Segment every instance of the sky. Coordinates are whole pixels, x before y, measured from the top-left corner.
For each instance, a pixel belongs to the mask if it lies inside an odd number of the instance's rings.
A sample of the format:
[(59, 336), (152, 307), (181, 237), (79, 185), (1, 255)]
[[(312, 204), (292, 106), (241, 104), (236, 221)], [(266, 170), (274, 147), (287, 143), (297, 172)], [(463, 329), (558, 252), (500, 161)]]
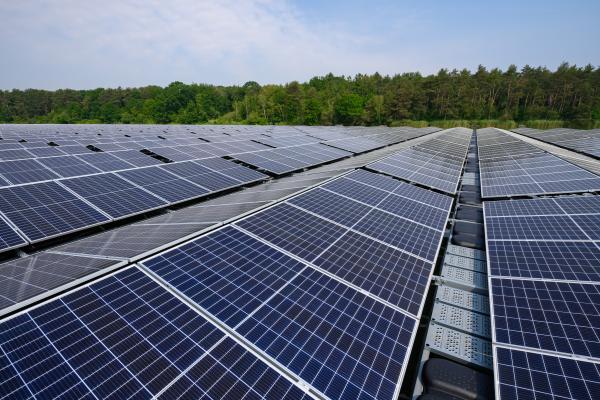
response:
[(252, 80), (261, 84), (308, 80), (331, 72), (337, 75), (377, 72), (390, 75), (406, 72), (436, 73), (440, 68), (476, 69), (479, 64), (504, 69), (513, 63), (520, 68), (526, 64), (554, 69), (564, 61), (574, 64), (600, 66), (600, 1), (476, 0), (435, 1), (289, 0), (100, 0), (0, 0), (0, 89), (38, 89), (117, 87), (164, 86), (174, 81), (228, 85), (242, 84)]

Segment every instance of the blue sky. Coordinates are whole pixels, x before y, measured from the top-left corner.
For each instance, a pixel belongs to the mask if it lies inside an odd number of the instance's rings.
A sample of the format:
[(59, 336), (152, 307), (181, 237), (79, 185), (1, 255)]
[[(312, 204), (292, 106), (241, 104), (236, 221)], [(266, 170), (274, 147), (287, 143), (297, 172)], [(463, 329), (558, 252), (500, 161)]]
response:
[(575, 64), (600, 66), (600, 1), (465, 1), (393, 1), (243, 0), (237, 1), (205, 0), (61, 0), (0, 0), (0, 89), (39, 87), (45, 89), (161, 85), (177, 80), (189, 83), (240, 84), (253, 79), (262, 84), (301, 81), (330, 72), (347, 75), (378, 72), (385, 74), (418, 71), (424, 74), (434, 73), (441, 68), (476, 68), (478, 64), (505, 69), (509, 65), (542, 65), (554, 69), (563, 61)]

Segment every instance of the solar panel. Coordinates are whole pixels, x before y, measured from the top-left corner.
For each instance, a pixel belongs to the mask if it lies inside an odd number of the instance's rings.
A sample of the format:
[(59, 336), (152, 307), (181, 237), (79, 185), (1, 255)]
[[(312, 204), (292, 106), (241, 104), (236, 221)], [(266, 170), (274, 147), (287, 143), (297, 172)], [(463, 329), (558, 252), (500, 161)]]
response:
[(600, 178), (592, 173), (553, 155), (545, 152), (531, 144), (523, 142), (516, 138), (510, 136), (497, 129), (482, 129), (477, 132), (479, 154), (482, 197), (508, 197), (522, 195), (571, 193), (596, 191), (600, 189)]
[(234, 327), (295, 276), (305, 267), (303, 264), (265, 244), (231, 227), (223, 229), (186, 244), (143, 263), (146, 267), (229, 326)]
[(77, 197), (55, 182), (45, 182), (28, 185), (0, 188), (0, 211), (32, 242), (49, 238), (109, 221), (107, 217), (99, 211)]
[(99, 169), (104, 172), (116, 171), (119, 170), (130, 169), (135, 167), (134, 165), (123, 160), (109, 153), (105, 153), (95, 152), (96, 153), (83, 154), (79, 154), (75, 156)]
[(59, 178), (59, 176), (32, 158), (28, 160), (21, 160), (0, 162), (0, 174), (12, 184), (20, 184), (50, 180), (57, 178)]
[(37, 159), (37, 161), (46, 167), (62, 177), (71, 177), (99, 173), (102, 171), (74, 156), (62, 156)]
[(562, 399), (571, 399), (592, 400), (597, 398), (598, 390), (600, 383), (600, 363), (573, 359), (569, 357), (561, 357), (501, 347), (496, 347), (496, 353), (498, 390), (497, 394), (499, 399), (515, 399), (528, 398), (557, 400)]
[(313, 262), (317, 266), (351, 283), (372, 294), (417, 316), (420, 310), (424, 294), (426, 293), (429, 276), (433, 268), (432, 264), (405, 253), (399, 251), (391, 247), (353, 232), (349, 232), (344, 235)]
[(490, 275), (498, 276), (545, 279), (588, 281), (600, 281), (600, 249), (594, 243), (584, 242), (538, 241), (489, 241), (487, 250), (490, 258)]
[(6, 262), (0, 264), (0, 313), (5, 313), (8, 307), (39, 297), (50, 295), (52, 290), (60, 288), (72, 283), (81, 278), (95, 273), (117, 264), (116, 260), (42, 252), (33, 255)]
[(10, 249), (22, 246), (28, 244), (7, 222), (0, 218), (0, 251), (6, 251)]
[(159, 167), (149, 167), (140, 169), (121, 171), (116, 174), (126, 179), (171, 203), (174, 203), (191, 199), (207, 194), (209, 190), (199, 186), (190, 181), (181, 178)]
[(493, 307), (496, 342), (533, 348), (598, 358), (600, 354), (600, 310), (598, 301), (600, 297), (600, 285), (560, 282), (535, 281), (493, 278), (491, 289)]
[(355, 230), (380, 240), (393, 246), (417, 256), (433, 261), (437, 253), (440, 241), (442, 236), (442, 232), (390, 214), (377, 210), (373, 210), (359, 222), (354, 227)]
[(136, 214), (165, 206), (167, 202), (124, 180), (118, 176), (112, 173), (108, 173), (83, 177), (64, 179), (61, 183), (115, 219)]
[(313, 270), (304, 270), (236, 330), (253, 344), (330, 398), (366, 398), (395, 399), (398, 382), (403, 372), (416, 320), (409, 317), (333, 279)]
[(367, 204), (374, 206), (380, 203), (384, 198), (388, 197), (390, 193), (382, 190), (376, 189), (371, 186), (353, 181), (352, 181), (343, 176), (343, 178), (334, 180), (322, 186), (323, 188), (361, 202)]
[(504, 217), (490, 218), (486, 219), (487, 240), (522, 240), (526, 239), (539, 240), (587, 240), (588, 238), (584, 232), (567, 216), (521, 216), (517, 217)]
[(208, 168), (194, 162), (183, 162), (165, 165), (160, 167), (178, 176), (186, 179), (211, 191), (217, 191), (232, 187), (240, 186), (240, 182), (223, 174), (214, 171)]
[(281, 204), (237, 222), (236, 225), (285, 250), (304, 259), (311, 261), (324, 251), (329, 245), (343, 234), (347, 229), (289, 205)]
[(111, 153), (112, 155), (124, 160), (133, 165), (137, 167), (143, 167), (163, 164), (163, 162), (157, 159), (147, 155), (137, 150), (125, 150), (123, 151), (116, 151)]
[(367, 212), (371, 210), (370, 206), (346, 198), (322, 189), (317, 188), (306, 193), (289, 200), (289, 203), (297, 206), (331, 220), (346, 226), (351, 227), (357, 222), (364, 217)]
[(145, 225), (144, 222), (152, 220), (145, 220), (140, 223), (120, 227), (75, 241), (64, 244), (53, 249), (61, 252), (103, 257), (111, 257), (123, 259), (136, 259), (152, 251), (156, 252), (166, 245), (185, 238), (215, 224), (216, 223), (203, 223), (190, 221), (188, 216), (186, 223)]

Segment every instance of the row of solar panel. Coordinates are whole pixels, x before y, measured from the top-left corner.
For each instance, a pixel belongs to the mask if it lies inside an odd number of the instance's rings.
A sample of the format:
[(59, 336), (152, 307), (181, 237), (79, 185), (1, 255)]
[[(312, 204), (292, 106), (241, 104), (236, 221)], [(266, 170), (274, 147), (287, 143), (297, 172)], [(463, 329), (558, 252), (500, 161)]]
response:
[(0, 265), (0, 314), (6, 314), (22, 308), (29, 304), (46, 298), (66, 287), (90, 280), (99, 274), (104, 274), (115, 268), (137, 261), (151, 254), (155, 254), (171, 244), (171, 246), (199, 233), (204, 229), (218, 225), (229, 219), (323, 181), (339, 173), (335, 170), (322, 173), (307, 172), (269, 182), (183, 208), (140, 221), (136, 223), (115, 228), (52, 248), (45, 251), (5, 262)]
[[(451, 198), (368, 172), (359, 170), (238, 221), (234, 224), (143, 262), (144, 266), (167, 285), (171, 286), (296, 376), (329, 398), (394, 398), (403, 371), (433, 267), (433, 263), (452, 202)], [(408, 250), (419, 251), (408, 236), (416, 237), (432, 232), (426, 239), (425, 261)], [(389, 205), (396, 205), (395, 214), (376, 207), (387, 199)], [(384, 230), (398, 233), (404, 237), (384, 237)]]
[(597, 397), (600, 383), (600, 245), (600, 196), (587, 195), (551, 198), (486, 202), (484, 207), (486, 231), (496, 368), (499, 395), (501, 399), (523, 398), (554, 398), (593, 399)]
[(276, 175), (280, 175), (305, 168), (341, 159), (352, 155), (352, 153), (322, 144), (318, 143), (315, 143), (286, 148), (280, 148), (233, 155), (236, 159)]
[(27, 244), (23, 238), (32, 243), (129, 216), (145, 212), (266, 178), (263, 174), (219, 158), (162, 165), (112, 173), (107, 173), (11, 187), (0, 188), (0, 211), (6, 220), (2, 222), (0, 244), (3, 251)]
[(456, 193), (461, 174), (464, 161), (472, 133), (470, 130), (464, 128), (450, 129), (434, 139), (402, 151), (384, 159), (368, 165), (369, 169), (411, 181), (452, 194)]
[(479, 159), (482, 197), (486, 198), (515, 196), (522, 195), (592, 192), (600, 190), (600, 177), (553, 155), (547, 153), (532, 145), (522, 141), (494, 128), (478, 130)]
[[(91, 393), (95, 397), (152, 396), (162, 397), (207, 395), (219, 398), (240, 398), (249, 393), (260, 398), (293, 398), (307, 395), (262, 360), (310, 386), (312, 391), (330, 398), (395, 399), (412, 343), (424, 297), (453, 199), (373, 173), (358, 171), (254, 215), (143, 262), (143, 266), (173, 292), (190, 300), (201, 313), (197, 313), (134, 267), (0, 324), (0, 343), (6, 392), (56, 396), (65, 393), (81, 397)], [(416, 247), (410, 237), (426, 237), (423, 247)], [(382, 235), (385, 230), (405, 236), (393, 238)], [(279, 229), (285, 237), (269, 234), (268, 229)], [(370, 216), (376, 217), (362, 228), (358, 225)], [(278, 214), (287, 219), (273, 224)], [(387, 199), (392, 210), (381, 208)], [(43, 374), (50, 369), (56, 377)], [(409, 251), (422, 252), (420, 257)]]
[(545, 131), (536, 129), (524, 128), (520, 128), (513, 131), (526, 136), (562, 147), (598, 158), (600, 155), (600, 129), (584, 130), (580, 130), (564, 128), (553, 129)]

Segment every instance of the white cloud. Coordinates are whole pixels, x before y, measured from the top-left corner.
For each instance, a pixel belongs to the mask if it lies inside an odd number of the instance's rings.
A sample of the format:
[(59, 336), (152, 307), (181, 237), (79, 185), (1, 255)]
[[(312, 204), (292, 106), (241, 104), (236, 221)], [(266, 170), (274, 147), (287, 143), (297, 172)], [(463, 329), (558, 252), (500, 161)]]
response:
[(42, 87), (62, 86), (77, 87), (156, 84), (165, 84), (174, 80), (222, 83), (242, 83), (248, 80), (257, 80), (263, 83), (304, 79), (331, 71), (339, 73), (373, 72), (396, 61), (393, 54), (375, 54), (365, 57), (369, 45), (377, 38), (338, 31), (327, 26), (315, 27), (303, 22), (298, 10), (288, 3), (271, 0), (213, 1), (178, 0), (168, 1), (111, 0), (97, 1), (64, 0), (37, 2), (32, 1), (6, 2), (0, 3), (0, 35), (4, 44), (0, 47), (12, 55), (12, 60), (6, 60), (8, 75), (0, 79), (3, 87), (11, 87), (6, 78), (21, 71), (12, 64), (29, 63), (31, 86)]

